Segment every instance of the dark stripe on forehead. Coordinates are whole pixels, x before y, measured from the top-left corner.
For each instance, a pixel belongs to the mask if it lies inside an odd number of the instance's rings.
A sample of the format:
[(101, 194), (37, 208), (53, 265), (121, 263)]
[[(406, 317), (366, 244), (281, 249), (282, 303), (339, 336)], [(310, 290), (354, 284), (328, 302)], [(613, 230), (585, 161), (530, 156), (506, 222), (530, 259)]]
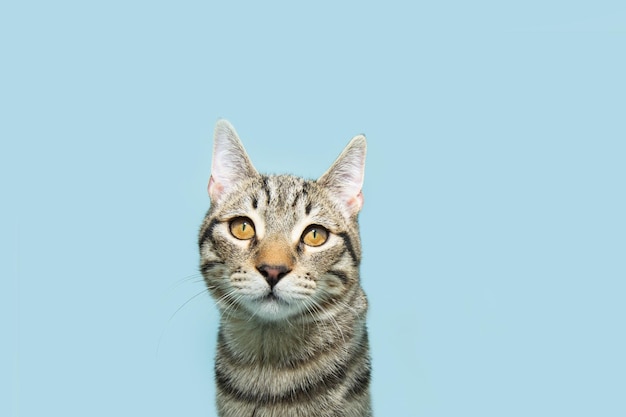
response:
[(265, 191), (267, 204), (268, 206), (271, 200), (270, 187), (268, 181), (268, 177), (266, 176), (262, 176), (263, 187), (261, 188)]
[(295, 193), (295, 196), (293, 201), (291, 205), (292, 208), (295, 208), (300, 198), (301, 194), (299, 193)]
[[(302, 189), (301, 193), (304, 199), (309, 201), (309, 192), (310, 186), (309, 182), (304, 181), (302, 184)], [(310, 212), (311, 208), (311, 202), (307, 201), (307, 204), (305, 208), (305, 213), (307, 216)]]
[(350, 236), (345, 232), (343, 232), (338, 234), (339, 237), (343, 239), (345, 245), (350, 254), (350, 255), (354, 262), (355, 267), (359, 264), (359, 259), (353, 245)]

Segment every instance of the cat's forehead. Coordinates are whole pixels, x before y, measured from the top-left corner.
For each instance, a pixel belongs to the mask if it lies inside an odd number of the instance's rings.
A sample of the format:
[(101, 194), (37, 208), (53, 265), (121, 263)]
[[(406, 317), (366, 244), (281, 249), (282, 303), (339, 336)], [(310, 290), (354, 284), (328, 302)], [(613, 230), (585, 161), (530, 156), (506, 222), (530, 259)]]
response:
[(290, 175), (262, 175), (245, 182), (237, 191), (232, 193), (222, 207), (217, 208), (222, 220), (238, 216), (251, 216), (251, 213), (263, 219), (268, 228), (278, 231), (282, 229), (289, 230), (297, 223), (306, 217), (315, 218), (331, 226), (339, 219), (335, 219), (330, 208), (331, 203), (322, 187), (314, 181)]
[(323, 193), (318, 185), (313, 181), (289, 175), (263, 175), (260, 179), (258, 187), (251, 189), (251, 203), (252, 207), (259, 211), (266, 219), (270, 223), (274, 222), (283, 224), (289, 226), (300, 218), (304, 216), (310, 215), (314, 207), (323, 204)]

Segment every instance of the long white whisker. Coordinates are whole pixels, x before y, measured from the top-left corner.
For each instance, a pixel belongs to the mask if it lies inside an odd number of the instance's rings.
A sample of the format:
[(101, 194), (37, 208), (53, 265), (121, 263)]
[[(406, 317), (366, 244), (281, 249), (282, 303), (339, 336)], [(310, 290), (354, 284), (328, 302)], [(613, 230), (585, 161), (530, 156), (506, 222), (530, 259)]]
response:
[(200, 295), (208, 293), (207, 289), (203, 289), (203, 290), (199, 292), (190, 298), (181, 305), (170, 317), (168, 321), (168, 322), (171, 321), (173, 317), (189, 303)]
[[(217, 304), (222, 308), (222, 314), (227, 316), (231, 314), (231, 310), (235, 310), (234, 309), (240, 297), (237, 293), (237, 289), (232, 289), (217, 300)], [(233, 297), (234, 294), (237, 297)]]
[(170, 316), (165, 325), (158, 339), (157, 344), (156, 355), (158, 356), (160, 345), (166, 330), (172, 320), (176, 314), (182, 310), (185, 306), (198, 297), (203, 294), (207, 294), (208, 293), (207, 289), (203, 289), (203, 290), (199, 292), (191, 297), (186, 301)]
[(324, 311), (323, 307), (315, 300), (311, 297), (309, 300), (311, 306), (314, 307), (314, 313), (312, 316), (315, 322), (319, 325), (326, 325), (327, 321), (331, 322), (337, 330), (345, 344), (346, 340), (342, 330), (333, 315), (326, 315), (327, 319), (325, 320), (320, 316)]

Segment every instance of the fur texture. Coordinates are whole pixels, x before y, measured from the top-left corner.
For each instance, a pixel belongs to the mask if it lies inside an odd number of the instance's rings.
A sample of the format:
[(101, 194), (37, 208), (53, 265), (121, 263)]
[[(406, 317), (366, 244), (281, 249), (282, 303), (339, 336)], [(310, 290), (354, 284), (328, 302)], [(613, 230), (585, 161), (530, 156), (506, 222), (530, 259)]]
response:
[(220, 417), (357, 417), (371, 416), (369, 387), (370, 363), (366, 324), (367, 300), (358, 280), (361, 251), (357, 215), (363, 204), (362, 188), (366, 146), (364, 136), (355, 137), (325, 174), (316, 181), (288, 175), (261, 175), (252, 165), (235, 131), (227, 121), (219, 121), (215, 130), (214, 154), (209, 190), (211, 205), (200, 231), (201, 272), (221, 314), (215, 370), (218, 413)]

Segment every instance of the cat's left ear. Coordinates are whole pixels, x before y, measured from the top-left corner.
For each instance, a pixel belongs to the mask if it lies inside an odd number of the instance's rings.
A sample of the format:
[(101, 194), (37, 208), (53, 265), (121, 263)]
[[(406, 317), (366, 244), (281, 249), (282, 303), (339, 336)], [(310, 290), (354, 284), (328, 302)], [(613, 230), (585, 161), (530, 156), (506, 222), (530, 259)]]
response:
[(360, 211), (363, 205), (363, 200), (362, 189), (364, 178), (364, 172), (366, 152), (366, 139), (364, 135), (358, 135), (353, 138), (330, 168), (317, 180), (318, 183), (331, 190), (331, 192), (343, 206), (349, 216), (354, 216)]

